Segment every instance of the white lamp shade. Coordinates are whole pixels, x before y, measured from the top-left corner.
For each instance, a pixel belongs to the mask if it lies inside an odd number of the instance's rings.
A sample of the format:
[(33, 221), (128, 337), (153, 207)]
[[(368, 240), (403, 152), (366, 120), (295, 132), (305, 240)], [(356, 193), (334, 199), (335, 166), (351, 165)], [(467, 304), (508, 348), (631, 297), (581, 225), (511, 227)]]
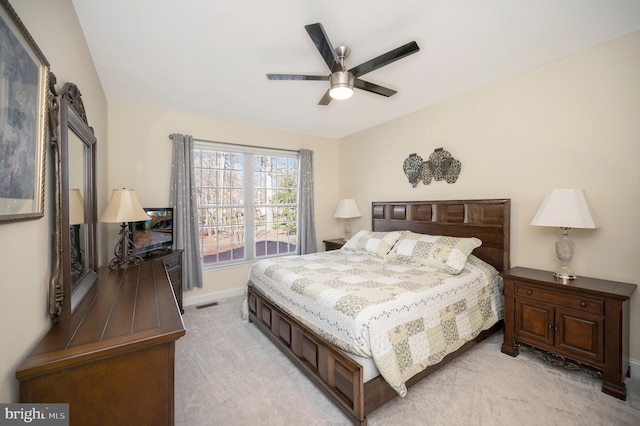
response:
[(335, 212), (334, 217), (339, 218), (348, 218), (346, 219), (360, 217), (361, 214), (354, 199), (341, 199)]
[(146, 213), (140, 204), (133, 189), (126, 189), (114, 189), (110, 200), (107, 206), (99, 218), (99, 222), (106, 223), (135, 222), (137, 221), (150, 220), (150, 218)]
[(541, 226), (575, 228), (597, 228), (598, 224), (585, 196), (584, 190), (580, 189), (554, 189), (547, 194), (538, 211), (530, 225)]
[(76, 225), (85, 223), (84, 216), (84, 203), (82, 195), (79, 189), (70, 189), (69, 194), (69, 225)]

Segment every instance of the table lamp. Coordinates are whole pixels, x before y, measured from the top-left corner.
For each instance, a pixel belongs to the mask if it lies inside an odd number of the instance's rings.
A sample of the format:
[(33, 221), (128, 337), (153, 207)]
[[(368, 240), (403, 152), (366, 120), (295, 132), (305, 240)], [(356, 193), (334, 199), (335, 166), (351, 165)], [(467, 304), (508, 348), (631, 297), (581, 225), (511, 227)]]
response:
[(104, 223), (121, 223), (120, 236), (119, 240), (114, 249), (114, 257), (109, 264), (109, 268), (113, 270), (120, 266), (130, 263), (139, 264), (143, 261), (140, 256), (134, 255), (135, 249), (131, 236), (131, 232), (128, 225), (129, 222), (145, 221), (150, 219), (140, 204), (133, 189), (124, 189), (114, 189), (110, 200), (107, 206), (99, 218), (99, 222)]
[(344, 240), (347, 241), (351, 238), (351, 228), (350, 219), (354, 218), (361, 217), (361, 214), (354, 199), (341, 199), (335, 212), (334, 217), (346, 219), (345, 226), (345, 235)]
[(560, 227), (562, 231), (562, 237), (556, 244), (556, 253), (561, 262), (561, 268), (554, 273), (554, 277), (563, 281), (563, 283), (578, 278), (568, 266), (575, 252), (575, 245), (569, 237), (568, 232), (571, 228), (586, 228), (591, 229), (599, 227), (585, 197), (584, 189), (554, 189), (547, 194), (530, 225), (541, 226)]

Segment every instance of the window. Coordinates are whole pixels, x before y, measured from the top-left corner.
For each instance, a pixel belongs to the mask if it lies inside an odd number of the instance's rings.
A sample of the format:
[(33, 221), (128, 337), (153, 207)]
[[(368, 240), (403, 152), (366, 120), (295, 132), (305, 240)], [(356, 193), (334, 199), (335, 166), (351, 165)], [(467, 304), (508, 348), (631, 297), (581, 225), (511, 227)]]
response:
[(202, 142), (197, 142), (194, 147), (194, 164), (198, 211), (200, 249), (203, 266), (245, 261), (271, 256), (295, 253), (297, 240), (297, 208), (298, 162), (296, 153), (281, 151)]

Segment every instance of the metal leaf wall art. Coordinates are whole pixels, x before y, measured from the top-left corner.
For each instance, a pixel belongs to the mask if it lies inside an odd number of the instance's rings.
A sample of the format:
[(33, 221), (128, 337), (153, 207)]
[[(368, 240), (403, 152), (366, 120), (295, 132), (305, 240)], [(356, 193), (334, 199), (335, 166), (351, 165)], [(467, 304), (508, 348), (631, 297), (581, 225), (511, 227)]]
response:
[(404, 160), (403, 167), (404, 173), (414, 189), (421, 180), (426, 185), (430, 184), (432, 180), (439, 181), (445, 180), (446, 182), (451, 184), (456, 182), (461, 170), (461, 162), (453, 157), (450, 153), (442, 148), (436, 148), (427, 161), (423, 161), (421, 157), (415, 153), (411, 154)]
[(403, 167), (404, 172), (412, 186), (416, 187), (421, 178), (422, 173), (422, 169), (423, 159), (415, 153), (411, 154), (404, 160)]

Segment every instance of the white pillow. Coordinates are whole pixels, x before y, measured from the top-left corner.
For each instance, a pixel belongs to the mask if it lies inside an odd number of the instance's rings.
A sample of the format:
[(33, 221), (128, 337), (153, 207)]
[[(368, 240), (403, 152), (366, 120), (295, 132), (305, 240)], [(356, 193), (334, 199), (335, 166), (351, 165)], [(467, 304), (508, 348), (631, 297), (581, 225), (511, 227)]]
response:
[(454, 275), (460, 273), (464, 267), (468, 257), (471, 252), (482, 244), (482, 241), (475, 237), (467, 238), (444, 236), (436, 236), (407, 232), (402, 237), (395, 245), (387, 257), (387, 259), (407, 263), (432, 267)]
[(386, 232), (373, 232), (365, 230), (361, 230), (348, 240), (342, 247), (343, 250), (368, 253), (384, 258), (389, 252), (403, 233), (398, 231)]

